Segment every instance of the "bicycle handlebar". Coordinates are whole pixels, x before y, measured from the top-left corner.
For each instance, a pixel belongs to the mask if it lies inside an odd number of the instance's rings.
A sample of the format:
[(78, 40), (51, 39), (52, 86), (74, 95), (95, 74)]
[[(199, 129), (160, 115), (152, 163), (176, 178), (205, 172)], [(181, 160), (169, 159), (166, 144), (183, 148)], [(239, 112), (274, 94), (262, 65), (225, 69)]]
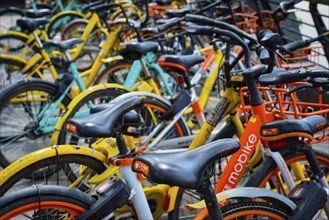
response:
[(319, 36), (314, 38), (292, 42), (281, 46), (285, 49), (289, 51), (294, 51), (301, 48), (309, 46), (310, 44), (314, 42), (319, 41), (322, 39), (327, 39), (325, 38), (329, 36), (329, 32), (325, 32)]
[(285, 83), (291, 83), (300, 81), (306, 79), (307, 81), (316, 78), (328, 78), (329, 80), (329, 70), (305, 70), (305, 71), (285, 72), (275, 73), (265, 74), (260, 76), (258, 80), (259, 83), (263, 85), (273, 85)]
[(222, 29), (230, 31), (234, 33), (242, 38), (244, 38), (248, 40), (252, 43), (256, 45), (259, 45), (257, 39), (256, 39), (248, 33), (244, 32), (235, 26), (229, 24), (224, 22), (214, 20), (203, 16), (190, 14), (188, 14), (185, 16), (185, 20), (191, 22), (201, 25), (207, 25)]
[(232, 43), (236, 45), (240, 45), (243, 49), (245, 60), (246, 65), (248, 68), (252, 66), (251, 64), (250, 57), (250, 51), (248, 46), (243, 39), (236, 34), (230, 31), (226, 30), (221, 30), (217, 28), (213, 27), (207, 26), (190, 25), (188, 28), (187, 32), (193, 34), (198, 34), (211, 36), (214, 35), (218, 38), (225, 42)]

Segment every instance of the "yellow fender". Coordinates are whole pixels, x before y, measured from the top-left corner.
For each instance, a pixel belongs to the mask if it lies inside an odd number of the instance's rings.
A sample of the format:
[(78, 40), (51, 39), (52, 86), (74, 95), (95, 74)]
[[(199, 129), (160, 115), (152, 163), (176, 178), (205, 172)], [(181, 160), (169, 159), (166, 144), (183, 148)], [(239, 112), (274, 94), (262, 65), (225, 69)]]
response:
[(94, 86), (92, 87), (87, 89), (86, 91), (82, 92), (73, 99), (69, 105), (66, 112), (65, 113), (58, 121), (56, 124), (55, 129), (53, 133), (51, 141), (51, 145), (54, 145), (58, 143), (59, 134), (62, 129), (64, 129), (63, 126), (68, 117), (71, 113), (72, 109), (85, 97), (90, 94), (95, 92), (95, 91), (107, 89), (116, 89), (121, 90), (126, 92), (130, 92), (130, 90), (121, 85), (117, 84), (102, 84), (100, 85)]
[(60, 146), (53, 146), (44, 148), (31, 153), (17, 160), (0, 172), (0, 186), (9, 179), (17, 173), (24, 169), (28, 166), (38, 161), (42, 160), (46, 158), (56, 157), (58, 155), (69, 155), (71, 154), (87, 156), (106, 163), (106, 157), (101, 153), (93, 149), (86, 147), (82, 146), (70, 145), (62, 145)]

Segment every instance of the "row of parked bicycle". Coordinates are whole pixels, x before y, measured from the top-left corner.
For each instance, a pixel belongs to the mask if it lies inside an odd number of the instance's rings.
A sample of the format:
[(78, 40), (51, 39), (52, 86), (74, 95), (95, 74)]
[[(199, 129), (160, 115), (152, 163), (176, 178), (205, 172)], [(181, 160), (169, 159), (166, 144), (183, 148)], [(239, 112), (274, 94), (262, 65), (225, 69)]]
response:
[[(74, 1), (58, 1), (50, 6), (32, 1), (31, 9), (22, 10), (12, 7), (0, 10), (0, 16), (9, 21), (16, 12), (15, 22), (10, 24), (0, 35), (1, 88), (0, 93), (0, 165), (4, 168), (0, 173), (0, 219), (157, 219), (161, 218), (178, 219), (239, 219), (244, 217), (252, 219), (310, 219), (321, 216), (322, 208), (329, 217), (328, 189), (329, 155), (325, 150), (311, 147), (319, 143), (325, 146), (329, 141), (328, 104), (329, 69), (284, 69), (297, 65), (287, 65), (287, 59), (315, 42), (326, 44), (329, 39), (329, 31), (313, 39), (284, 43), (280, 34), (264, 28), (269, 20), (251, 27), (252, 18), (260, 15), (239, 1), (208, 2), (187, 4), (180, 1), (168, 2), (85, 2), (82, 8)], [(277, 26), (271, 30), (278, 31), (280, 22), (287, 16), (288, 11), (300, 0), (281, 1), (279, 7), (271, 13)], [(302, 63), (310, 63), (310, 57), (302, 57)], [(243, 16), (247, 11), (253, 17)], [(77, 7), (81, 12), (69, 10)]]

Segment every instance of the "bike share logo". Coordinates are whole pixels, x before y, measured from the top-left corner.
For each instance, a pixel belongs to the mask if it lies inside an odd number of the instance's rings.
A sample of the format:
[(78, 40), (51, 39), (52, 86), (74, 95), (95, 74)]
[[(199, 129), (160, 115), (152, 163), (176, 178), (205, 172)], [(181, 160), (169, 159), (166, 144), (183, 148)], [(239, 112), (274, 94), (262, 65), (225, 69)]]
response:
[(246, 166), (247, 162), (248, 164), (248, 159), (253, 152), (258, 139), (256, 135), (255, 134), (251, 134), (248, 138), (246, 145), (244, 146), (240, 152), (240, 156), (238, 157), (237, 162), (234, 166), (234, 169), (230, 176), (228, 180), (229, 184), (228, 182), (224, 187), (224, 190), (227, 190), (232, 188), (231, 185), (235, 186), (239, 180), (238, 178), (243, 171)]

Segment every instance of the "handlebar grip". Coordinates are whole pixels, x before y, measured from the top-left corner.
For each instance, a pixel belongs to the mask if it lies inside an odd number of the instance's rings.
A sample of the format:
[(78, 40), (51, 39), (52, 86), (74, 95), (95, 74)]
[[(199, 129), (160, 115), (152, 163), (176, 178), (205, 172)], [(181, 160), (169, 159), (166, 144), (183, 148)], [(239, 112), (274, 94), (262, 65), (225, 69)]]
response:
[(299, 40), (299, 41), (292, 42), (284, 45), (282, 47), (289, 51), (294, 51), (296, 50), (310, 45), (310, 42), (306, 40), (307, 41), (303, 40)]
[(285, 83), (289, 83), (298, 82), (300, 79), (301, 81), (300, 77), (299, 72), (283, 72), (279, 73), (273, 73), (261, 75), (258, 80), (259, 83), (263, 85), (273, 85)]

